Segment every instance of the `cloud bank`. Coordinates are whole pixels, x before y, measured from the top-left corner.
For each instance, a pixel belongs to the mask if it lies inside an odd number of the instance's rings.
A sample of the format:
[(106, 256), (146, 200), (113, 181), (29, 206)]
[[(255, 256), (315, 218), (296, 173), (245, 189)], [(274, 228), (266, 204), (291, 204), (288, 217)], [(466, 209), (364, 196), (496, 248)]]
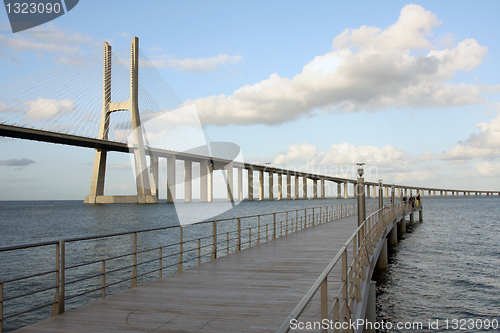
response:
[[(401, 9), (399, 18), (394, 24), (383, 30), (377, 27), (363, 26), (357, 29), (347, 29), (335, 37), (332, 46), (334, 51), (316, 57), (302, 68), (302, 72), (291, 78), (280, 77), (276, 72), (266, 80), (239, 88), (230, 95), (216, 95), (188, 101), (196, 105), (203, 123), (222, 126), (232, 124), (250, 125), (255, 124), (275, 125), (291, 121), (310, 114), (318, 109), (334, 112), (354, 112), (362, 110), (376, 111), (391, 107), (447, 107), (482, 103), (486, 100), (480, 95), (482, 89), (490, 89), (474, 84), (456, 84), (447, 82), (455, 77), (455, 71), (472, 71), (482, 63), (488, 48), (479, 44), (475, 39), (465, 39), (452, 47), (440, 49), (429, 40), (433, 30), (441, 23), (433, 13), (418, 5), (410, 4)], [(197, 68), (195, 60), (183, 63), (189, 68)], [(180, 63), (170, 65), (182, 68)]]

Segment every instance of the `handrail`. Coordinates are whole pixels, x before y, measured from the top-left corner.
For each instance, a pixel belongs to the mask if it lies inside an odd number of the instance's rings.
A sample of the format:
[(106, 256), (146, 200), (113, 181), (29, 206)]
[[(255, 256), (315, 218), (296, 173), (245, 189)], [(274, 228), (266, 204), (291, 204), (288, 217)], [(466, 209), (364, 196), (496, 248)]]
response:
[[(382, 207), (368, 216), (354, 231), (334, 257), (329, 263), (306, 293), (289, 315), (285, 319), (276, 332), (277, 333), (286, 333), (290, 331), (291, 327), (290, 325), (292, 320), (297, 320), (305, 310), (319, 290), (323, 287), (328, 276), (339, 261), (344, 255), (347, 261), (347, 250), (349, 245), (357, 237), (359, 237), (359, 233), (365, 231), (362, 236), (364, 241), (369, 233), (376, 228), (378, 223), (383, 221), (386, 216), (391, 215), (396, 212), (396, 208), (401, 209), (403, 214), (407, 212), (406, 208), (410, 208), (409, 210), (417, 210), (422, 209), (417, 207), (411, 208), (410, 204), (399, 203), (394, 205)], [(343, 289), (349, 288), (347, 278), (353, 271), (356, 259), (358, 253), (353, 253), (353, 261), (347, 271), (343, 273), (342, 285), (338, 292), (339, 295)], [(332, 310), (328, 310), (327, 304), (323, 304), (323, 302), (327, 302), (327, 296), (322, 296), (322, 314), (322, 319), (328, 318), (333, 309), (338, 303), (332, 305)], [(378, 215), (378, 220), (372, 224), (370, 230), (366, 230), (367, 221), (376, 217)], [(358, 244), (355, 250), (358, 252), (364, 248)], [(337, 296), (334, 303), (339, 301)], [(351, 295), (355, 292), (351, 290)], [(348, 263), (346, 261), (343, 266)], [(348, 301), (344, 298), (344, 302)]]

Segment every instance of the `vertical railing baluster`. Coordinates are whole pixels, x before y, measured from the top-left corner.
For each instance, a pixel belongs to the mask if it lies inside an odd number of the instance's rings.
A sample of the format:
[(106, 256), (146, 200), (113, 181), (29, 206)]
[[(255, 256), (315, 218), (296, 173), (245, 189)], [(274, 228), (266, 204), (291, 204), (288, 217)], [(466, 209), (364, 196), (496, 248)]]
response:
[(60, 247), (59, 243), (56, 244), (55, 263), (55, 287), (54, 302), (52, 308), (51, 316), (55, 316), (59, 314), (59, 299), (60, 289), (59, 291), (60, 285)]
[(226, 249), (226, 253), (228, 256), (229, 252), (229, 232), (227, 232), (226, 235), (227, 236), (226, 239), (226, 246), (227, 244)]
[(250, 226), (249, 231), (249, 248), (251, 248), (252, 244), (251, 246), (252, 241), (251, 228)]
[(2, 281), (0, 281), (0, 333), (3, 333), (3, 298), (3, 292), (4, 286)]
[(283, 221), (280, 221), (280, 238), (283, 234), (283, 225), (282, 227)]
[(326, 276), (321, 285), (321, 319), (323, 320), (328, 319), (328, 302), (327, 283), (327, 278)]
[(159, 277), (161, 280), (162, 276), (162, 272), (163, 268), (162, 261), (163, 257), (162, 252), (162, 247), (160, 247), (159, 250)]
[(268, 224), (266, 224), (266, 242), (268, 242)]
[(350, 317), (348, 311), (349, 311), (348, 306), (348, 286), (347, 273), (348, 267), (347, 248), (344, 246), (342, 250), (342, 279), (343, 283), (342, 288), (343, 308), (343, 312), (344, 320), (348, 320)]
[(178, 267), (177, 271), (179, 272), (183, 271), (183, 228), (184, 227), (180, 226), (180, 251), (179, 258)]
[(61, 269), (60, 278), (60, 286), (59, 305), (59, 314), (60, 314), (64, 313), (65, 309), (65, 242), (63, 239), (60, 243), (60, 271)]
[(315, 209), (313, 206), (312, 211), (312, 226), (316, 225), (315, 224)]
[(137, 285), (137, 234), (135, 231), (133, 234), (133, 270), (131, 284), (131, 288), (135, 288)]
[(212, 249), (211, 260), (216, 259), (217, 257), (217, 223), (215, 219), (212, 224), (212, 242), (213, 244)]
[(201, 239), (198, 239), (198, 265), (202, 264), (201, 263)]
[[(286, 211), (286, 222), (285, 235), (288, 235), (288, 211)], [(290, 232), (293, 232), (293, 228), (292, 226), (292, 231)]]
[(241, 249), (241, 219), (239, 218), (237, 218), (237, 242), (235, 251), (240, 251)]
[(272, 239), (276, 239), (276, 213), (273, 213), (273, 232)]
[(106, 297), (106, 281), (105, 264), (105, 260), (102, 260), (101, 274), (102, 278), (101, 284), (102, 294), (102, 299), (105, 299)]
[(257, 245), (261, 244), (260, 243), (260, 237), (261, 239), (260, 232), (261, 227), (260, 224), (260, 215), (258, 215), (258, 230)]

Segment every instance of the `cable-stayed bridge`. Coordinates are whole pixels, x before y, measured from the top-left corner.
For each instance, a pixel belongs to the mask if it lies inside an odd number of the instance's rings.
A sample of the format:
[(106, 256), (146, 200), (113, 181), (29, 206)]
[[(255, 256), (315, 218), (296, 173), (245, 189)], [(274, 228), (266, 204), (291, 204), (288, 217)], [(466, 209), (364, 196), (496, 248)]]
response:
[[(347, 198), (349, 184), (356, 184), (358, 180), (272, 167), (265, 165), (245, 163), (236, 144), (213, 142), (203, 131), (194, 107), (183, 104), (157, 71), (152, 63), (139, 48), (138, 39), (134, 38), (131, 45), (113, 50), (108, 43), (104, 43), (103, 52), (96, 52), (79, 57), (3, 82), (0, 86), (0, 135), (10, 137), (91, 148), (96, 150), (93, 173), (89, 194), (85, 199), (85, 203), (157, 203), (159, 198), (159, 158), (167, 158), (167, 202), (176, 201), (176, 160), (184, 160), (184, 201), (190, 202), (192, 198), (193, 163), (200, 163), (200, 198), (203, 203), (213, 201), (213, 170), (223, 170), (229, 201), (243, 200), (243, 169), (247, 172), (247, 200), (254, 200), (254, 173), (258, 172), (258, 200), (264, 200), (264, 185), (269, 186), (268, 199), (301, 199), (325, 197), (325, 182), (337, 183), (337, 198)], [(129, 196), (114, 196), (104, 195), (107, 151), (133, 153), (137, 193)], [(400, 197), (411, 193), (423, 195), (426, 190), (428, 195), (459, 195), (487, 195), (500, 194), (498, 191), (481, 191), (420, 187), (385, 183), (366, 182), (365, 191), (368, 197), (376, 197), (377, 187), (384, 189), (385, 197), (389, 197), (389, 188)], [(233, 175), (237, 168), (237, 184), (233, 184)], [(312, 195), (308, 195), (308, 185), (312, 182)]]

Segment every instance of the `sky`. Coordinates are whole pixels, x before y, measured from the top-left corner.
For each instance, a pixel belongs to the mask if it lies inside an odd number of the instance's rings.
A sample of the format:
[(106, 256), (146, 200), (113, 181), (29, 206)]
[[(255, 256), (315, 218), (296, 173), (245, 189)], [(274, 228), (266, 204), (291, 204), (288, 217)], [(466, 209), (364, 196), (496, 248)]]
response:
[[(497, 18), (500, 8), (499, 1), (422, 1), (414, 3), (399, 1), (182, 1), (82, 0), (71, 12), (41, 26), (12, 34), (5, 9), (0, 9), (0, 83), (101, 49), (105, 40), (115, 48), (127, 46), (135, 35), (139, 38), (141, 49), (183, 104), (195, 106), (204, 131), (215, 141), (225, 141), (239, 144), (244, 161), (352, 178), (357, 161), (366, 163), (366, 180), (417, 186), (470, 190), (500, 190), (500, 22)], [(83, 199), (89, 190), (94, 154), (91, 149), (0, 137), (0, 200), (36, 200)], [(134, 179), (128, 154), (109, 153), (105, 194), (134, 194)], [(184, 194), (180, 184), (178, 198)], [(165, 179), (163, 165), (160, 181)], [(215, 182), (223, 182), (219, 174)]]

